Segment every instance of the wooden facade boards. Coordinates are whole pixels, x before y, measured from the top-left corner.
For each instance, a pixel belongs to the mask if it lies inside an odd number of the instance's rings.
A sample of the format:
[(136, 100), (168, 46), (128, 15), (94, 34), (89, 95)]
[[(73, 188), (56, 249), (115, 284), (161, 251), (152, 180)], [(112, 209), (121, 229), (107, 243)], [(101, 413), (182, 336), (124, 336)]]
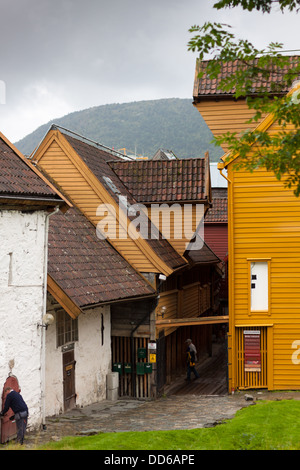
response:
[[(293, 189), (284, 188), (284, 178), (279, 182), (271, 172), (259, 168), (252, 173), (242, 169), (235, 171), (233, 160), (226, 164), (228, 173), (229, 287), (229, 338), (230, 388), (266, 388), (274, 390), (300, 389), (299, 358), (300, 332), (300, 317), (299, 313), (300, 297), (299, 283), (300, 279), (300, 200), (294, 194)], [(261, 331), (262, 372), (245, 372), (242, 358), (244, 345), (243, 332), (248, 329), (255, 329)], [(261, 125), (268, 132), (278, 132), (281, 128), (269, 115)], [(220, 169), (226, 165), (221, 163)]]

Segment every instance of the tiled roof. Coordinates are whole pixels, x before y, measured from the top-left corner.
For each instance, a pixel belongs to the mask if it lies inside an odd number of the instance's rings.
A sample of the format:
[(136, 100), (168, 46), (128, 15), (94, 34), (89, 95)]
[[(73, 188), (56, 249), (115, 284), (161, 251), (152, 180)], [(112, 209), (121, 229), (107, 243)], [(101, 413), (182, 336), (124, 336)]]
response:
[[(112, 160), (114, 162), (123, 162), (121, 159), (99, 148), (99, 149), (74, 137), (64, 134), (64, 136), (72, 146), (77, 153), (83, 160), (93, 173), (104, 186), (113, 198), (119, 203), (118, 195), (126, 196), (129, 204), (130, 205), (138, 203), (135, 198), (112, 169), (110, 165)], [(170, 244), (170, 243), (159, 234), (159, 239), (146, 239), (147, 242), (152, 248), (171, 269), (176, 269), (186, 264), (184, 260)], [(107, 177), (111, 182), (112, 184), (107, 183)], [(112, 185), (116, 189), (112, 190)], [(110, 160), (110, 164), (106, 163)]]
[(206, 180), (206, 167), (204, 158), (193, 159), (159, 160), (137, 161), (115, 161), (108, 163), (119, 178), (138, 202), (143, 203), (173, 202), (184, 201), (203, 200), (207, 197)]
[(60, 199), (55, 191), (37, 174), (35, 172), (30, 163), (23, 160), (4, 140), (0, 138), (0, 195), (15, 196), (22, 197)]
[(227, 214), (228, 206), (227, 193), (227, 189), (223, 188), (216, 190), (212, 190), (212, 206), (207, 212), (205, 216), (205, 223), (228, 223), (228, 212)]
[(59, 212), (50, 218), (49, 229), (49, 244), (48, 273), (70, 298), (80, 307), (106, 302), (154, 294), (154, 290), (112, 247), (107, 240), (102, 240), (97, 237), (95, 228), (77, 208), (71, 208), (64, 214)]
[[(197, 102), (197, 98), (203, 98), (203, 97), (227, 95), (229, 96), (233, 94), (235, 90), (233, 89), (229, 91), (224, 91), (220, 89), (219, 82), (223, 79), (235, 73), (244, 66), (237, 60), (230, 62), (223, 63), (220, 73), (216, 79), (210, 79), (205, 72), (209, 61), (202, 61), (198, 60), (197, 62), (194, 86), (194, 98)], [(282, 82), (282, 76), (288, 72), (290, 66), (286, 66), (282, 69), (274, 68), (274, 72), (269, 81), (262, 77), (253, 83), (253, 94), (262, 86), (266, 87), (266, 91), (273, 92), (270, 85), (271, 81), (276, 83), (280, 86), (278, 89), (278, 94), (285, 94), (289, 91), (289, 87)], [(299, 58), (298, 56), (289, 56), (290, 64), (294, 65), (298, 62)], [(203, 76), (199, 79), (198, 75), (200, 72), (204, 72)], [(257, 58), (253, 62), (257, 62)]]

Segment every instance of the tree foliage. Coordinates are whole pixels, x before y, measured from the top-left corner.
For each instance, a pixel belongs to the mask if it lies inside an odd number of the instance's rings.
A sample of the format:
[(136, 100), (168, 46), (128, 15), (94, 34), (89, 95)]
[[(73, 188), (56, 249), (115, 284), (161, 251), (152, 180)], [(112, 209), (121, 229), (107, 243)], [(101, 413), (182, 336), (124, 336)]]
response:
[[(281, 126), (281, 131), (275, 135), (260, 130), (250, 131), (239, 134), (228, 132), (219, 137), (214, 139), (217, 145), (227, 144), (229, 151), (240, 154), (239, 164), (251, 171), (258, 167), (263, 167), (274, 172), (278, 179), (284, 178), (285, 184), (289, 187), (293, 187), (297, 196), (300, 194), (300, 114), (299, 110), (300, 96), (300, 88), (296, 94), (288, 96), (282, 93), (287, 87), (292, 88), (295, 81), (299, 80), (300, 74), (300, 62), (298, 56), (289, 57), (284, 54), (282, 43), (270, 43), (265, 49), (259, 49), (246, 39), (237, 39), (233, 33), (231, 26), (226, 24), (207, 22), (201, 26), (195, 25), (189, 29), (193, 36), (188, 44), (189, 50), (199, 53), (199, 61), (203, 60), (208, 53), (212, 58), (206, 65), (205, 72), (210, 79), (217, 79), (224, 63), (236, 61), (239, 66), (237, 71), (218, 81), (218, 88), (226, 92), (232, 91), (234, 98), (244, 98), (249, 107), (253, 109), (253, 117), (247, 122), (258, 123), (264, 115), (272, 113)], [(300, 4), (300, 0), (221, 0), (213, 6), (218, 9), (240, 6), (250, 11), (254, 9), (269, 13), (276, 4), (282, 10), (294, 10)]]
[(214, 5), (215, 9), (220, 9), (228, 7), (233, 7), (240, 6), (246, 10), (251, 11), (255, 9), (259, 11), (270, 13), (272, 9), (277, 6), (283, 12), (286, 8), (290, 11), (300, 8), (300, 0), (221, 0)]

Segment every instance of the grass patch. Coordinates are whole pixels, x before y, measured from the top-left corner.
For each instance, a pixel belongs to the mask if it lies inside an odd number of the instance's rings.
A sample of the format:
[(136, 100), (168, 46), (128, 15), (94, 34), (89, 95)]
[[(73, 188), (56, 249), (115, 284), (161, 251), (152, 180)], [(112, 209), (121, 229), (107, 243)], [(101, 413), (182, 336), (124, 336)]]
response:
[(114, 433), (104, 433), (86, 437), (67, 437), (58, 442), (52, 442), (39, 448), (39, 450), (194, 450), (300, 450), (300, 401), (294, 400), (259, 402), (254, 405), (238, 411), (235, 417), (213, 428), (202, 429), (167, 431), (132, 432)]

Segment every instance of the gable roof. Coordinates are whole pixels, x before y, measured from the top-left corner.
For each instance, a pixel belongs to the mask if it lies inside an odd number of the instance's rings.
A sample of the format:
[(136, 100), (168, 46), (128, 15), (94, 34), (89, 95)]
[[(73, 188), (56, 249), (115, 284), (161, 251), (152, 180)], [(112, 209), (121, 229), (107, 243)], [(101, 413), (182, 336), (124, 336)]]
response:
[[(136, 199), (133, 196), (110, 166), (111, 162), (122, 162), (121, 158), (106, 151), (68, 134), (63, 133), (64, 136), (76, 152), (89, 168), (117, 204), (119, 203), (119, 196), (125, 196), (129, 205), (133, 205), (137, 203)], [(186, 260), (179, 254), (165, 238), (159, 233), (157, 238), (144, 239), (149, 246), (170, 269), (177, 269), (187, 264)], [(131, 218), (130, 213), (127, 218)]]
[[(43, 169), (43, 157), (54, 141), (55, 148), (59, 147), (80, 172), (82, 178), (86, 178), (86, 183), (97, 189), (102, 201), (109, 204), (119, 204), (119, 196), (127, 197), (128, 204), (137, 204), (136, 199), (128, 188), (113, 169), (114, 164), (120, 164), (128, 162), (128, 158), (119, 153), (105, 147), (73, 132), (53, 124), (44, 139), (31, 156)], [(169, 275), (176, 270), (188, 267), (189, 261), (175, 249), (171, 243), (154, 227), (155, 237), (132, 240), (142, 255), (148, 257), (154, 268), (165, 274)], [(205, 178), (200, 178), (201, 185), (205, 179), (205, 189), (206, 199), (202, 201), (207, 207), (210, 202), (210, 183), (209, 160), (207, 152), (205, 159), (195, 159), (187, 164), (196, 163), (201, 169), (205, 168)], [(119, 247), (117, 238), (113, 238), (108, 242), (135, 267), (131, 254), (132, 244), (129, 251), (129, 257), (124, 249), (125, 243), (121, 240), (123, 246)], [(84, 208), (84, 204), (80, 204), (80, 208), (94, 227), (98, 219), (89, 219), (89, 214)], [(53, 154), (49, 154), (48, 164), (51, 169), (55, 160), (51, 160)], [(64, 192), (64, 181), (62, 176), (59, 181), (59, 186)], [(192, 171), (189, 171), (187, 180), (191, 184)], [(128, 213), (127, 217), (130, 221), (135, 216)], [(131, 163), (145, 163), (145, 161), (134, 161)], [(72, 185), (72, 192), (76, 191), (76, 186)], [(154, 224), (147, 218), (149, 226)], [(43, 171), (47, 173), (47, 163)], [(55, 170), (52, 178), (56, 179)], [(147, 233), (152, 233), (153, 226)], [(146, 268), (141, 272), (148, 272)], [(63, 176), (60, 170), (58, 175)], [(198, 202), (195, 195), (194, 201)], [(70, 184), (67, 177), (66, 182)], [(182, 196), (181, 200), (186, 201)], [(68, 189), (65, 191), (69, 194)], [(189, 168), (193, 168), (192, 164)], [(75, 200), (73, 196), (75, 206)]]
[(66, 209), (70, 204), (66, 200), (46, 178), (12, 145), (4, 135), (0, 133), (0, 200), (8, 203), (13, 201), (17, 201), (25, 203), (31, 201), (36, 204), (37, 203), (48, 206), (63, 205)]
[(77, 208), (73, 207), (66, 214), (58, 213), (50, 217), (49, 228), (48, 255), (48, 273), (56, 284), (72, 301), (80, 309), (88, 306), (92, 307), (97, 304), (155, 295), (155, 291), (147, 281), (131, 267), (107, 241), (98, 238), (94, 226)]
[[(236, 90), (225, 91), (220, 88), (220, 81), (230, 76), (235, 73), (243, 67), (247, 67), (238, 60), (223, 63), (221, 67), (221, 71), (216, 79), (209, 78), (206, 72), (207, 66), (210, 61), (208, 60), (203, 61), (197, 60), (196, 67), (193, 95), (195, 102), (202, 100), (200, 99), (209, 98), (231, 97)], [(266, 81), (266, 79), (262, 77), (258, 78), (256, 82), (253, 82), (253, 95), (258, 91), (260, 87), (264, 86), (267, 92), (277, 95), (284, 95), (290, 90), (282, 81), (282, 75), (288, 73), (290, 67), (288, 65), (281, 69), (275, 67), (270, 81)], [(289, 61), (290, 65), (296, 65), (299, 61), (299, 56), (290, 56)], [(271, 81), (278, 84), (278, 89), (276, 92), (271, 89)], [(257, 62), (257, 58), (251, 62), (255, 65)], [(199, 77), (199, 72), (203, 72), (202, 77)]]
[(141, 203), (179, 202), (194, 201), (201, 201), (210, 202), (209, 165), (208, 164), (208, 156), (204, 158), (167, 160), (129, 161), (112, 161), (108, 163), (118, 177), (137, 201)]
[(172, 150), (164, 149), (161, 148), (157, 150), (152, 159), (153, 160), (172, 160), (177, 159), (177, 157)]

